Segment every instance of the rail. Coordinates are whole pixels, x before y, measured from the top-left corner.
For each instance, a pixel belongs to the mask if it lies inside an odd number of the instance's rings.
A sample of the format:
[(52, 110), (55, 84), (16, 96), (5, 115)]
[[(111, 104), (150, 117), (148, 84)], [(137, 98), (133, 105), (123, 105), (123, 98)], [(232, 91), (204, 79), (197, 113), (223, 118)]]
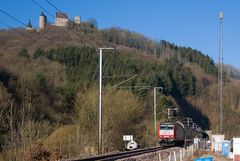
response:
[(143, 154), (155, 152), (160, 150), (167, 149), (163, 147), (153, 147), (155, 148), (142, 149), (130, 151), (127, 151), (115, 153), (107, 154), (96, 156), (80, 159), (74, 159), (70, 161), (96, 161), (94, 160), (103, 161), (110, 161), (118, 159), (121, 159), (134, 156), (141, 155)]

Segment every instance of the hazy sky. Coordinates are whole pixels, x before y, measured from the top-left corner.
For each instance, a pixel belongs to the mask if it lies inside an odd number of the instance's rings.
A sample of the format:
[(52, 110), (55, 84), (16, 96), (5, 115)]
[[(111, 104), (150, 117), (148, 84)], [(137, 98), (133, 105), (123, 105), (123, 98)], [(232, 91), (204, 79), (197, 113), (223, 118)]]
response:
[[(115, 26), (141, 33), (150, 38), (158, 40), (166, 40), (182, 46), (191, 47), (199, 50), (213, 58), (216, 62), (219, 52), (219, 12), (224, 11), (224, 62), (240, 68), (240, 53), (238, 48), (240, 44), (240, 0), (49, 0), (64, 12), (68, 13), (70, 18), (74, 18), (75, 15), (80, 15), (83, 21), (89, 18), (94, 18), (97, 20), (99, 28), (109, 28)], [(0, 8), (16, 17), (22, 21), (27, 22), (29, 18), (35, 28), (38, 24), (38, 16), (40, 15), (41, 9), (30, 0), (1, 0)], [(21, 25), (1, 13), (0, 14), (0, 20), (14, 27)], [(53, 14), (55, 14), (55, 9), (50, 6), (45, 0), (35, 0), (46, 9)], [(46, 14), (48, 16), (48, 20), (54, 22), (53, 18)], [(0, 28), (5, 28), (4, 26), (0, 24)]]

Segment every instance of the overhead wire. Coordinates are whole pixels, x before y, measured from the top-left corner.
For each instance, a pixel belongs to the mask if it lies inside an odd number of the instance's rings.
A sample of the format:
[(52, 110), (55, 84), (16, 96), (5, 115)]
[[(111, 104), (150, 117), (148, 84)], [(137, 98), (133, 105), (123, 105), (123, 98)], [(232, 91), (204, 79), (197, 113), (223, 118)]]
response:
[(118, 86), (128, 81), (133, 79), (138, 76), (137, 74), (133, 76), (117, 84), (116, 84), (109, 88), (104, 91), (105, 92), (117, 87)]
[(51, 39), (45, 35), (39, 32), (36, 32), (39, 34), (43, 37), (51, 42), (52, 42), (57, 45), (63, 48), (65, 47), (63, 46), (57, 42)]
[[(1, 9), (0, 8), (0, 12), (1, 12), (11, 18), (25, 27), (27, 25), (15, 17), (6, 12)], [(52, 43), (54, 43), (54, 44), (59, 46), (62, 47), (64, 47), (62, 45), (55, 41), (46, 36), (46, 35), (39, 32), (37, 32), (37, 33)]]
[(0, 9), (0, 13), (1, 12), (6, 15), (13, 19), (24, 26), (26, 25), (26, 24), (19, 20), (15, 17)]
[[(32, 2), (44, 11), (48, 14), (53, 18), (55, 18), (55, 17), (52, 13), (42, 6), (37, 2), (35, 0), (31, 0)], [(80, 40), (82, 44), (82, 41), (81, 40), (82, 38), (85, 42), (86, 41), (84, 37), (80, 35), (79, 34), (79, 33), (74, 30), (68, 30), (71, 32), (75, 34), (79, 37), (81, 38)], [(90, 41), (89, 43), (92, 45)]]
[(0, 23), (6, 27), (12, 30), (22, 36), (28, 39), (30, 39), (34, 41), (35, 41), (35, 40), (25, 35), (21, 32), (8, 25), (0, 20)]
[[(68, 18), (70, 17), (68, 17), (55, 5), (48, 0), (45, 1), (57, 11), (64, 17), (70, 21), (70, 22), (75, 23), (70, 19)], [(111, 89), (116, 87), (132, 79), (133, 79), (139, 75), (133, 75), (132, 77), (131, 75), (129, 79), (128, 77), (128, 79), (121, 82), (105, 90), (106, 91), (111, 90)], [(86, 33), (81, 30), (80, 31), (82, 32), (92, 40), (98, 45), (101, 47), (104, 45), (98, 41), (92, 36)], [(123, 76), (114, 76), (117, 77), (125, 77)], [(31, 0), (33, 1), (35, 0)]]
[(122, 78), (131, 77), (135, 75), (123, 75), (117, 76), (119, 75), (115, 75), (111, 76), (103, 76), (104, 79), (109, 79), (118, 78)]
[[(62, 15), (66, 18), (71, 22), (72, 22), (72, 20), (68, 18), (65, 14), (52, 3), (48, 0), (46, 0), (48, 3), (49, 4)], [(15, 17), (0, 9), (1, 12), (13, 19), (24, 26), (26, 25), (21, 21)], [(32, 2), (47, 13), (51, 16), (55, 18), (53, 14), (52, 14), (38, 3), (34, 0), (31, 0)], [(93, 37), (91, 35), (84, 33), (81, 29), (80, 31), (82, 32), (87, 36), (93, 40), (97, 45), (102, 46), (103, 46), (102, 44)], [(136, 77), (138, 75), (135, 75), (129, 78), (130, 79), (124, 80), (125, 81), (119, 83), (116, 85), (115, 85), (109, 89), (106, 90), (109, 90), (126, 82), (127, 81), (128, 81)], [(43, 37), (51, 42), (53, 42), (58, 45), (62, 47), (63, 47), (63, 46), (56, 42), (52, 40), (43, 34), (38, 32), (38, 34), (39, 34)], [(25, 37), (28, 38), (24, 34), (20, 33), (18, 33)], [(124, 76), (113, 76), (117, 78), (118, 77), (126, 77)], [(78, 33), (73, 30), (69, 30), (72, 31), (77, 34), (80, 34)]]
[[(71, 22), (74, 22), (70, 19), (64, 14), (63, 13), (61, 10), (48, 0), (45, 1), (50, 5), (56, 10), (63, 16), (66, 18)], [(93, 37), (91, 35), (87, 34), (80, 30), (82, 32), (95, 42), (98, 46), (99, 44), (99, 47), (102, 47), (104, 45), (98, 41)]]
[(31, 0), (32, 2), (40, 8), (51, 16), (55, 18), (54, 15), (47, 10), (34, 0)]

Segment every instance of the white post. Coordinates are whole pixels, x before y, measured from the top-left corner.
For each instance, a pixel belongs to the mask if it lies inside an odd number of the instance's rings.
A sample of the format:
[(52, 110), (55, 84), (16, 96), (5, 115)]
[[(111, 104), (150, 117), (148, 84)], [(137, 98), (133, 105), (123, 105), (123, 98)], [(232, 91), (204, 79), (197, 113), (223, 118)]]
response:
[(163, 91), (163, 87), (155, 87), (153, 88), (154, 94), (154, 136), (155, 140), (154, 140), (156, 143), (156, 147), (157, 145), (157, 132), (156, 121), (157, 117), (156, 119), (156, 112), (157, 114), (156, 109), (156, 91), (157, 89), (161, 89), (162, 93)]
[(183, 158), (185, 161), (185, 148), (183, 148)]
[(161, 161), (161, 155), (162, 154), (158, 153), (158, 161)]
[(154, 87), (154, 134), (155, 138), (154, 142), (156, 142), (156, 147), (157, 145), (157, 138), (156, 140), (157, 136), (156, 121), (156, 87)]
[(98, 112), (99, 116), (98, 114), (99, 124), (99, 131), (98, 142), (99, 140), (98, 147), (98, 154), (102, 154), (102, 50), (113, 50), (113, 48), (99, 48), (100, 51), (99, 56), (99, 112), (98, 110), (99, 114)]
[(101, 154), (102, 152), (102, 117), (101, 119), (102, 115), (102, 49), (100, 49), (99, 62), (99, 141), (98, 154)]
[(175, 151), (173, 152), (174, 156), (174, 161), (178, 161), (176, 159), (176, 152)]
[(193, 157), (193, 145), (191, 145), (191, 149), (192, 155)]
[(181, 149), (179, 153), (180, 153), (180, 161), (183, 161), (183, 158), (182, 153), (183, 153)]
[(170, 109), (169, 108), (167, 109), (168, 113), (167, 111), (168, 115), (168, 121), (170, 118)]
[(169, 161), (171, 161), (171, 152), (169, 156)]

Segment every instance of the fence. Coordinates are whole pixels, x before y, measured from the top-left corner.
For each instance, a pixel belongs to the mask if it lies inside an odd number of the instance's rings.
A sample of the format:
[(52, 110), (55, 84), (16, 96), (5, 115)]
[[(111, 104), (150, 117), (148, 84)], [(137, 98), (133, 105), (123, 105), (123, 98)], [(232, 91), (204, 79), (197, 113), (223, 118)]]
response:
[[(185, 148), (171, 149), (169, 151), (165, 152), (161, 152), (161, 150), (158, 154), (157, 152), (157, 160), (160, 161), (185, 161), (192, 157), (193, 156), (194, 150), (195, 150), (193, 145), (190, 145), (192, 146), (188, 146), (185, 150)], [(168, 155), (165, 155), (165, 153), (168, 153)]]
[(193, 154), (196, 149), (195, 150), (194, 145), (192, 145), (185, 148), (175, 147), (168, 149), (162, 150), (152, 153), (145, 154), (128, 158), (126, 159), (120, 159), (117, 161), (127, 161), (132, 160), (139, 161), (143, 160), (148, 161), (186, 161), (191, 158), (192, 158)]

